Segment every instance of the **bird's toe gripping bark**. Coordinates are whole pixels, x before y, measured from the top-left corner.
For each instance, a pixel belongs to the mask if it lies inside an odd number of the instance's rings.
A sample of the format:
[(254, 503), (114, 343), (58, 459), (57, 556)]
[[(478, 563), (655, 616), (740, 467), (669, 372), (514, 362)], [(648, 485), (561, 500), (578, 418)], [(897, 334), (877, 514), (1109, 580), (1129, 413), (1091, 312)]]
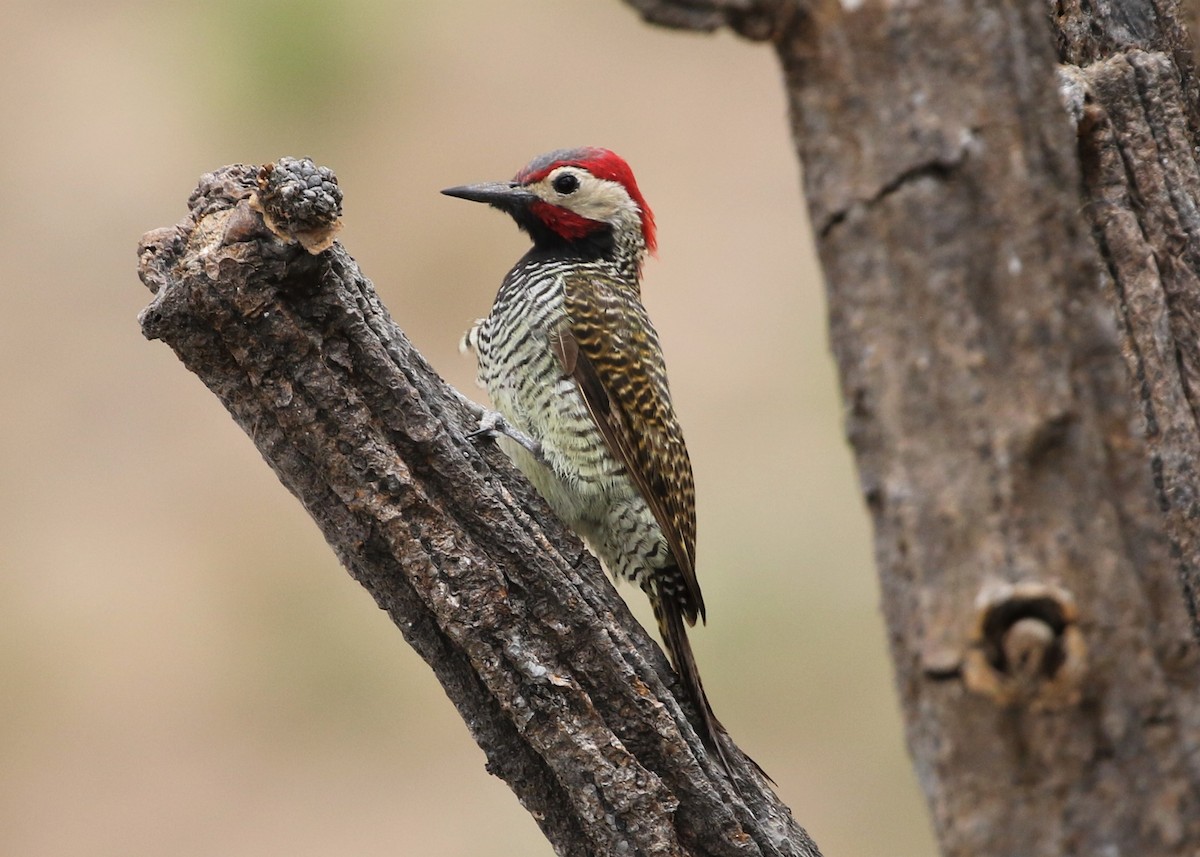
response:
[(510, 424), (504, 416), (495, 410), (480, 409), (479, 424), (477, 429), (466, 436), (471, 440), (492, 439), (502, 436), (509, 438), (524, 448), (539, 460), (543, 460), (543, 454), (541, 444)]

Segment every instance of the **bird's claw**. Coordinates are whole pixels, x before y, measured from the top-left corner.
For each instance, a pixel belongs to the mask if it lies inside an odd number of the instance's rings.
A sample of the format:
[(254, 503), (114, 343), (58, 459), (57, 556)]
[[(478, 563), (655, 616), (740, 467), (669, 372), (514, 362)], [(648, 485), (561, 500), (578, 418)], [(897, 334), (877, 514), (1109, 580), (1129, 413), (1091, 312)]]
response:
[(474, 441), (485, 439), (495, 439), (501, 436), (507, 437), (540, 459), (542, 455), (541, 444), (510, 424), (503, 415), (496, 411), (483, 410), (480, 416), (478, 427), (475, 431), (466, 434), (467, 438)]

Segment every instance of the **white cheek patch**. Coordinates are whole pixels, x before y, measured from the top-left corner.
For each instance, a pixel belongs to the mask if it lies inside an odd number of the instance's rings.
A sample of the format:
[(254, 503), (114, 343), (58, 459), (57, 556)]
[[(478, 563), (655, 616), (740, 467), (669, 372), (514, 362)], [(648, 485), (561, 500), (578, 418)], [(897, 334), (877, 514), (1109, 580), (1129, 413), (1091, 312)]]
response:
[(618, 183), (587, 176), (581, 181), (580, 188), (573, 194), (562, 199), (561, 204), (578, 214), (589, 219), (613, 223), (624, 219), (630, 215), (638, 215), (638, 208), (623, 186)]
[(617, 225), (640, 219), (640, 208), (620, 183), (598, 178), (583, 170), (571, 170), (579, 179), (579, 187), (571, 194), (561, 194), (554, 189), (553, 182), (564, 171), (556, 170), (544, 179), (527, 188), (548, 203), (560, 207), (589, 220)]

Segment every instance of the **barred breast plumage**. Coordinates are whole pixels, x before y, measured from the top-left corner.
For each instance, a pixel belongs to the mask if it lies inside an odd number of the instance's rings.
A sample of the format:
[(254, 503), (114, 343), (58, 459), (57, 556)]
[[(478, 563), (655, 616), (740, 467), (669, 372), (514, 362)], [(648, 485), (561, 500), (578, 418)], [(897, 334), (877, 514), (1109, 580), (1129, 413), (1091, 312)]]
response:
[[(568, 315), (568, 282), (578, 290), (610, 290), (621, 287), (601, 265), (584, 266), (534, 262), (517, 265), (505, 279), (489, 316), (479, 321), (468, 335), (468, 343), (477, 353), (480, 379), (497, 410), (514, 426), (542, 445), (543, 460), (539, 461), (525, 448), (503, 436), (498, 441), (553, 508), (584, 540), (613, 576), (643, 585), (649, 572), (668, 564), (670, 553), (666, 538), (623, 463), (610, 450), (574, 379), (568, 374), (555, 350), (563, 332), (587, 328)], [(661, 365), (657, 336), (650, 326), (648, 341)], [(578, 295), (572, 303), (584, 302)]]

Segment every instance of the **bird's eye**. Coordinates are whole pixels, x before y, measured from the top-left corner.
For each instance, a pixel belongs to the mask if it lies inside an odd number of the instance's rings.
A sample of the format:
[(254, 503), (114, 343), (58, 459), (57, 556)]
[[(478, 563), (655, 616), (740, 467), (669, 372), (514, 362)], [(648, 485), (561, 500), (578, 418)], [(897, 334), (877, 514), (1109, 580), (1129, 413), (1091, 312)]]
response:
[(565, 195), (570, 194), (577, 190), (580, 183), (578, 177), (572, 173), (562, 173), (553, 180), (553, 186), (556, 192)]

